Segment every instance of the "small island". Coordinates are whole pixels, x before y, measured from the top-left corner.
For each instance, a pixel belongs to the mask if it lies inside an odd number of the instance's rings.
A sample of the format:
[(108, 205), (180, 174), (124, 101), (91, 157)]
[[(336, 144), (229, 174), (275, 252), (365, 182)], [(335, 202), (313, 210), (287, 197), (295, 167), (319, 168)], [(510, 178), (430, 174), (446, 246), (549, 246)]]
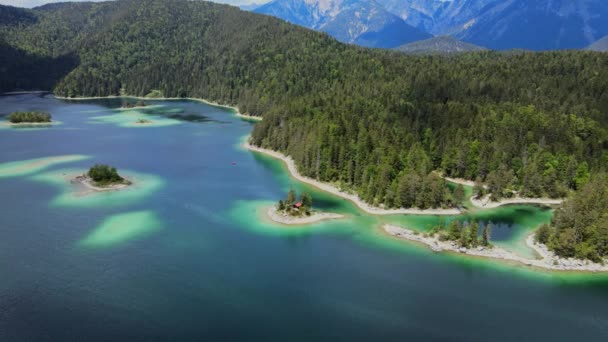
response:
[(341, 218), (345, 216), (339, 214), (318, 212), (313, 210), (312, 207), (313, 202), (312, 197), (309, 193), (303, 192), (298, 199), (294, 190), (289, 190), (286, 200), (280, 199), (277, 204), (268, 210), (268, 215), (273, 221), (284, 224), (291, 225), (295, 225), (308, 224), (324, 220)]
[(50, 114), (46, 112), (26, 111), (17, 111), (12, 113), (8, 117), (9, 125), (48, 125), (53, 123), (52, 119)]
[(126, 109), (137, 108), (145, 107), (148, 105), (143, 101), (141, 100), (137, 102), (129, 102), (127, 101), (123, 103), (121, 107), (122, 109)]
[(88, 172), (75, 178), (74, 182), (78, 183), (91, 190), (98, 191), (109, 191), (120, 190), (132, 185), (132, 182), (119, 175), (116, 168), (103, 164), (96, 164), (88, 170)]
[(152, 120), (144, 119), (138, 119), (136, 122), (136, 124), (152, 124), (153, 122)]

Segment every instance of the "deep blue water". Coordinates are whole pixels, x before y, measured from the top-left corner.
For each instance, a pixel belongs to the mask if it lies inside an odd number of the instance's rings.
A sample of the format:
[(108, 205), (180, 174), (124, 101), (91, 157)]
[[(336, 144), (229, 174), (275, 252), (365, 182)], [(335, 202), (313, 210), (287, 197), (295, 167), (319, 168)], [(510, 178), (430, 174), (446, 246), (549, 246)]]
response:
[[(0, 178), (0, 341), (143, 341), (324, 340), (539, 341), (608, 340), (608, 277), (599, 275), (554, 274), (440, 254), (380, 234), (377, 219), (364, 216), (345, 201), (314, 191), (288, 177), (279, 163), (238, 148), (240, 140), (252, 130), (252, 123), (238, 119), (231, 111), (191, 101), (147, 101), (160, 106), (144, 109), (151, 121), (172, 123), (161, 127), (122, 127), (120, 122), (101, 121), (92, 117), (117, 115), (121, 100), (60, 101), (49, 95), (0, 96), (0, 115), (17, 110), (47, 110), (63, 124), (41, 129), (0, 129), (0, 164), (52, 156), (85, 155), (91, 158), (58, 164), (24, 175)], [(38, 176), (69, 169), (85, 170), (94, 163), (108, 163), (120, 169), (156, 176), (163, 183), (154, 191), (127, 201), (119, 198), (84, 207), (77, 197), (74, 202), (58, 204), (56, 197), (74, 188), (69, 184), (53, 184), (34, 179)], [(310, 190), (321, 208), (349, 214), (345, 220), (292, 229), (261, 222), (258, 208), (282, 197), (290, 187)], [(101, 247), (83, 246), (82, 241), (109, 219), (144, 210), (154, 216), (158, 229)], [(497, 215), (493, 222), (508, 226), (514, 221)], [(124, 228), (139, 222), (123, 222)]]

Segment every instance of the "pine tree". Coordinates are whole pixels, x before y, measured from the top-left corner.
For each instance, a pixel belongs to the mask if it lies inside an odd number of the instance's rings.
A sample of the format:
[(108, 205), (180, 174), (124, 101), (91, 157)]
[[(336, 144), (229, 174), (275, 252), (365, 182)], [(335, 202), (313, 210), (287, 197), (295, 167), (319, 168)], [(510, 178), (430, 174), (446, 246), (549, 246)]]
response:
[(485, 189), (482, 182), (480, 177), (477, 177), (476, 181), (475, 182), (474, 190), (473, 190), (477, 199), (481, 199), (485, 194)]
[(312, 208), (313, 202), (312, 197), (309, 193), (305, 192), (301, 194), (300, 199), (300, 200), (305, 208)]
[(463, 202), (465, 198), (465, 193), (464, 188), (462, 184), (458, 184), (458, 185), (454, 191), (453, 195), (454, 203), (458, 206), (460, 206)]
[(461, 230), (461, 232), (459, 242), (461, 247), (469, 247), (470, 243), (469, 242), (469, 229), (464, 226), (463, 226)]
[(478, 245), (478, 235), (479, 227), (478, 223), (474, 220), (473, 220), (470, 225), (469, 236), (469, 241), (470, 245), (474, 247)]
[(491, 224), (487, 224), (483, 226), (482, 235), (482, 245), (486, 247), (490, 246), (490, 240), (491, 228)]
[(296, 199), (296, 194), (294, 190), (292, 189), (290, 189), (288, 193), (287, 198), (284, 205), (291, 206), (295, 203)]
[(537, 243), (547, 244), (548, 241), (552, 234), (552, 230), (549, 224), (543, 224), (537, 231), (535, 235), (535, 239)]
[(454, 240), (452, 241), (458, 240), (461, 236), (461, 228), (458, 221), (457, 220), (453, 220), (448, 226), (448, 234), (449, 240)]

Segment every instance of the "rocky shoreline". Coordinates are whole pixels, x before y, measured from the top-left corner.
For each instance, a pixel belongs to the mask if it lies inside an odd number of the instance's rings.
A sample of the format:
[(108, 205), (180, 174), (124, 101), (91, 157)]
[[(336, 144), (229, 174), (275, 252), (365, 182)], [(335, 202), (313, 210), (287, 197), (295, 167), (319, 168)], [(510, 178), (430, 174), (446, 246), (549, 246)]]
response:
[(246, 114), (241, 114), (241, 113), (237, 111), (235, 114), (236, 116), (246, 120), (258, 121), (262, 121), (263, 119), (262, 117), (258, 116), (254, 116)]
[(10, 122), (7, 121), (0, 124), (7, 127), (39, 127), (50, 126), (59, 124), (59, 122), (57, 121), (43, 122), (22, 122), (16, 123)]
[[(470, 198), (471, 203), (477, 208), (488, 209), (495, 208), (506, 205), (517, 204), (529, 204), (552, 205), (560, 205), (563, 203), (563, 199), (537, 198), (515, 197), (498, 201), (490, 201), (490, 195), (487, 195), (480, 199), (476, 199), (474, 196)], [(441, 175), (440, 173), (436, 173), (450, 183), (459, 184), (466, 186), (474, 187), (476, 182), (460, 178), (453, 178)], [(484, 189), (488, 187), (484, 185)]]
[(488, 195), (481, 199), (477, 199), (473, 196), (470, 200), (473, 205), (478, 208), (488, 209), (495, 208), (505, 205), (516, 204), (529, 204), (552, 205), (560, 205), (564, 202), (562, 199), (536, 198), (515, 197), (498, 201), (490, 201), (490, 196)]
[(432, 236), (426, 236), (422, 233), (389, 224), (385, 224), (382, 229), (388, 234), (392, 236), (423, 244), (427, 246), (436, 252), (448, 252), (459, 253), (472, 256), (502, 260), (514, 262), (527, 266), (556, 271), (604, 272), (608, 272), (608, 264), (603, 265), (586, 260), (579, 260), (570, 258), (566, 259), (557, 256), (544, 245), (536, 243), (534, 239), (534, 234), (529, 235), (526, 239), (527, 246), (531, 248), (539, 255), (539, 259), (532, 259), (521, 256), (512, 252), (496, 246), (490, 248), (480, 247), (467, 249), (459, 246), (455, 241), (440, 241), (436, 235)]
[(106, 186), (102, 186), (104, 187), (94, 185), (92, 179), (86, 175), (83, 174), (72, 178), (71, 183), (81, 185), (88, 189), (96, 192), (115, 191), (121, 190), (125, 189), (133, 184), (130, 180), (125, 180), (125, 182), (117, 184), (113, 184)]
[(323, 212), (314, 212), (314, 210), (310, 216), (304, 216), (298, 217), (289, 215), (285, 213), (279, 213), (274, 206), (267, 209), (267, 214), (270, 219), (275, 222), (287, 225), (298, 225), (309, 224), (321, 221), (328, 220), (344, 218), (346, 216), (339, 214)]
[(425, 209), (425, 210), (409, 208), (393, 209), (386, 209), (372, 206), (363, 201), (355, 194), (345, 192), (330, 184), (318, 181), (300, 174), (292, 158), (279, 152), (254, 146), (245, 141), (244, 147), (249, 150), (265, 154), (272, 157), (282, 160), (287, 166), (289, 171), (293, 177), (300, 181), (332, 194), (346, 199), (352, 202), (368, 214), (377, 215), (393, 215), (400, 214), (423, 215), (457, 215), (462, 212), (457, 209)]

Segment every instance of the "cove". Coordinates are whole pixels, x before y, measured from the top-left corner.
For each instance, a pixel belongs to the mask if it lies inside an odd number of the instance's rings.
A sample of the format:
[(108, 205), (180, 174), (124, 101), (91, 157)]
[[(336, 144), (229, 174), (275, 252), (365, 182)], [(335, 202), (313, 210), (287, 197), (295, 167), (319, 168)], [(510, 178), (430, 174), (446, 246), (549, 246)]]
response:
[[(171, 339), (176, 340), (371, 340), (381, 337), (387, 340), (461, 340), (472, 341), (555, 340), (604, 340), (608, 330), (608, 277), (600, 274), (571, 274), (546, 272), (456, 255), (434, 253), (426, 248), (386, 236), (379, 227), (383, 223), (403, 224), (424, 231), (441, 219), (435, 216), (400, 215), (381, 217), (363, 214), (351, 203), (293, 180), (279, 161), (241, 149), (239, 145), (255, 124), (236, 117), (234, 111), (189, 100), (150, 101), (149, 117), (176, 120), (180, 123), (140, 129), (92, 118), (118, 115), (121, 99), (61, 101), (48, 94), (0, 96), (0, 114), (36, 108), (50, 112), (63, 125), (41, 130), (1, 130), (0, 164), (61, 156), (87, 156), (0, 178), (0, 341), (81, 339), (90, 341)], [(48, 181), (48, 177), (66, 170), (84, 170), (97, 161), (139, 174), (152, 176), (162, 185), (129, 199), (83, 205), (56, 202), (66, 188)], [(288, 189), (311, 191), (316, 208), (346, 215), (342, 220), (328, 221), (306, 227), (282, 227), (259, 218), (259, 209), (285, 196)], [(518, 240), (540, 223), (551, 219), (552, 211), (532, 206), (511, 206), (468, 213), (498, 226), (494, 231), (495, 243), (519, 249)], [(467, 214), (454, 219), (468, 220)]]

